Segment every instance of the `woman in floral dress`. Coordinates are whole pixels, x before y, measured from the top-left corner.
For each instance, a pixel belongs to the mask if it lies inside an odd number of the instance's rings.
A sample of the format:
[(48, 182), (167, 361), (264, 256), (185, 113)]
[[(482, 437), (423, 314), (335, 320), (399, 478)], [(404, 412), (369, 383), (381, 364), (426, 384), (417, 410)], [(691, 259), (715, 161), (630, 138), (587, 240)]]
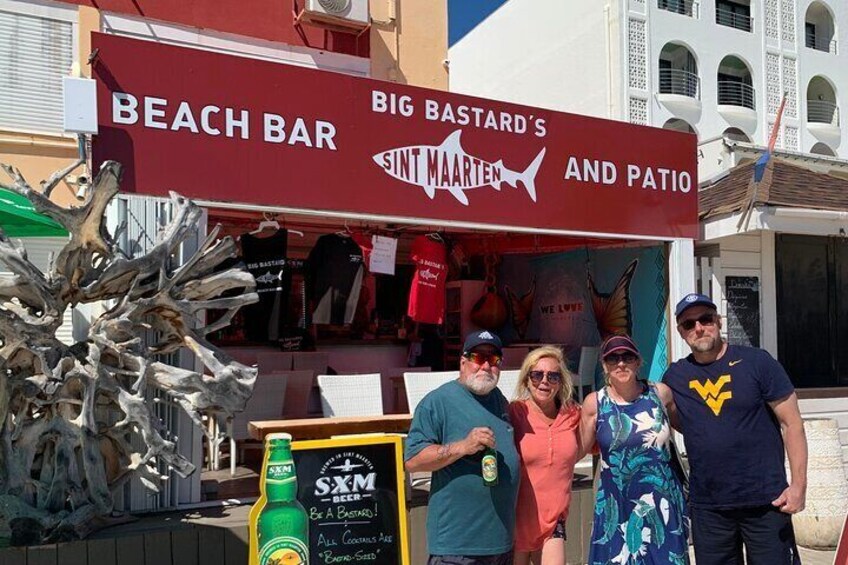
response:
[(602, 390), (591, 394), (584, 401), (581, 424), (581, 436), (584, 447), (589, 448), (597, 441), (601, 455), (601, 471), (595, 506), (592, 540), (588, 564), (655, 565), (688, 564), (688, 523), (681, 486), (671, 467), (669, 447), (670, 435), (669, 416), (676, 417), (671, 391), (661, 383), (649, 384), (637, 377), (642, 359), (635, 344), (628, 336), (613, 336), (605, 341), (601, 348), (601, 357), (607, 384)]

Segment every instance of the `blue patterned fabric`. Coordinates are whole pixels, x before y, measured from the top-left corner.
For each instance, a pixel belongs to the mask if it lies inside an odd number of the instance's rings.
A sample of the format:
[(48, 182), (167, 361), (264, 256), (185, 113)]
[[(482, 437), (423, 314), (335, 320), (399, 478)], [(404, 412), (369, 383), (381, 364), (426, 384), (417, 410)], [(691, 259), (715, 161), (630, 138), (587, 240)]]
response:
[(642, 394), (629, 404), (618, 404), (612, 401), (604, 387), (598, 394), (597, 440), (601, 453), (600, 482), (596, 498), (592, 538), (588, 562), (592, 565), (688, 564), (688, 523), (681, 487), (671, 468), (669, 451), (670, 429), (665, 410), (653, 387), (646, 385)]

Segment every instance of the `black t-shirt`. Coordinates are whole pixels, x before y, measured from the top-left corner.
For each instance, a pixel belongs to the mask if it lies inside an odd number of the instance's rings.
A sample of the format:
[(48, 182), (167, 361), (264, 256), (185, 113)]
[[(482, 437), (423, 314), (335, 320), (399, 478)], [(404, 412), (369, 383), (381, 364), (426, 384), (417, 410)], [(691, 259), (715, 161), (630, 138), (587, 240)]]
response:
[(740, 346), (728, 345), (724, 356), (710, 364), (698, 364), (691, 355), (672, 364), (666, 372), (663, 380), (672, 390), (679, 415), (690, 464), (690, 501), (693, 506), (718, 509), (751, 507), (771, 504), (787, 486), (784, 464), (784, 446), (779, 424), (768, 403), (785, 397), (795, 390), (782, 366), (765, 350)]
[(246, 267), (256, 280), (256, 291), (259, 296), (259, 302), (243, 307), (244, 314), (245, 334), (248, 340), (260, 342), (277, 341), (284, 335), (286, 326), (289, 296), (291, 285), (291, 273), (286, 264), (287, 242), (287, 230), (280, 230), (269, 237), (257, 237), (249, 234), (241, 235), (242, 257)]
[(307, 289), (314, 308), (312, 315), (312, 324), (343, 324), (352, 322), (358, 301), (364, 273), (362, 252), (359, 246), (353, 239), (336, 234), (326, 234), (318, 239), (307, 260)]

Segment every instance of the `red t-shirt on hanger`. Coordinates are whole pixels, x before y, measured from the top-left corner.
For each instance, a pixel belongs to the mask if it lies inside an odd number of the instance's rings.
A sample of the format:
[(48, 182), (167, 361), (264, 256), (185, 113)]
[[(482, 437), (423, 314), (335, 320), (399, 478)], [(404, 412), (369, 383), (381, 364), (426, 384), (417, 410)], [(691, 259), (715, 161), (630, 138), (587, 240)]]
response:
[(412, 241), (411, 257), (416, 266), (415, 273), (412, 280), (408, 308), (408, 317), (417, 322), (432, 324), (442, 324), (444, 320), (445, 300), (445, 286), (447, 274), (446, 251), (445, 245), (422, 234)]

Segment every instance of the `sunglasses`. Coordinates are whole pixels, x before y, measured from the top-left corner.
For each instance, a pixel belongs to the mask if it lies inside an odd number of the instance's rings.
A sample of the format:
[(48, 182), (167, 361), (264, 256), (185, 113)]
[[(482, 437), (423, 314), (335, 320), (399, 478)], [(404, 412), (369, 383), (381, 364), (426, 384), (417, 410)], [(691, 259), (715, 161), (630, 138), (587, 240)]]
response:
[(613, 353), (604, 357), (603, 361), (606, 363), (613, 364), (615, 365), (621, 362), (628, 364), (635, 362), (638, 358), (636, 354), (630, 353)]
[(547, 372), (539, 370), (528, 371), (528, 375), (531, 381), (535, 384), (540, 384), (546, 376), (549, 384), (559, 384), (562, 380), (563, 376), (561, 372), (557, 371), (551, 371)]
[(688, 319), (679, 323), (678, 326), (685, 331), (690, 331), (695, 328), (696, 322), (705, 327), (714, 325), (716, 322), (716, 315), (712, 313), (706, 313), (696, 319)]
[(502, 361), (502, 356), (498, 354), (489, 354), (477, 352), (469, 352), (464, 354), (465, 358), (474, 363), (481, 366), (488, 362), (490, 366), (495, 367), (499, 366)]

